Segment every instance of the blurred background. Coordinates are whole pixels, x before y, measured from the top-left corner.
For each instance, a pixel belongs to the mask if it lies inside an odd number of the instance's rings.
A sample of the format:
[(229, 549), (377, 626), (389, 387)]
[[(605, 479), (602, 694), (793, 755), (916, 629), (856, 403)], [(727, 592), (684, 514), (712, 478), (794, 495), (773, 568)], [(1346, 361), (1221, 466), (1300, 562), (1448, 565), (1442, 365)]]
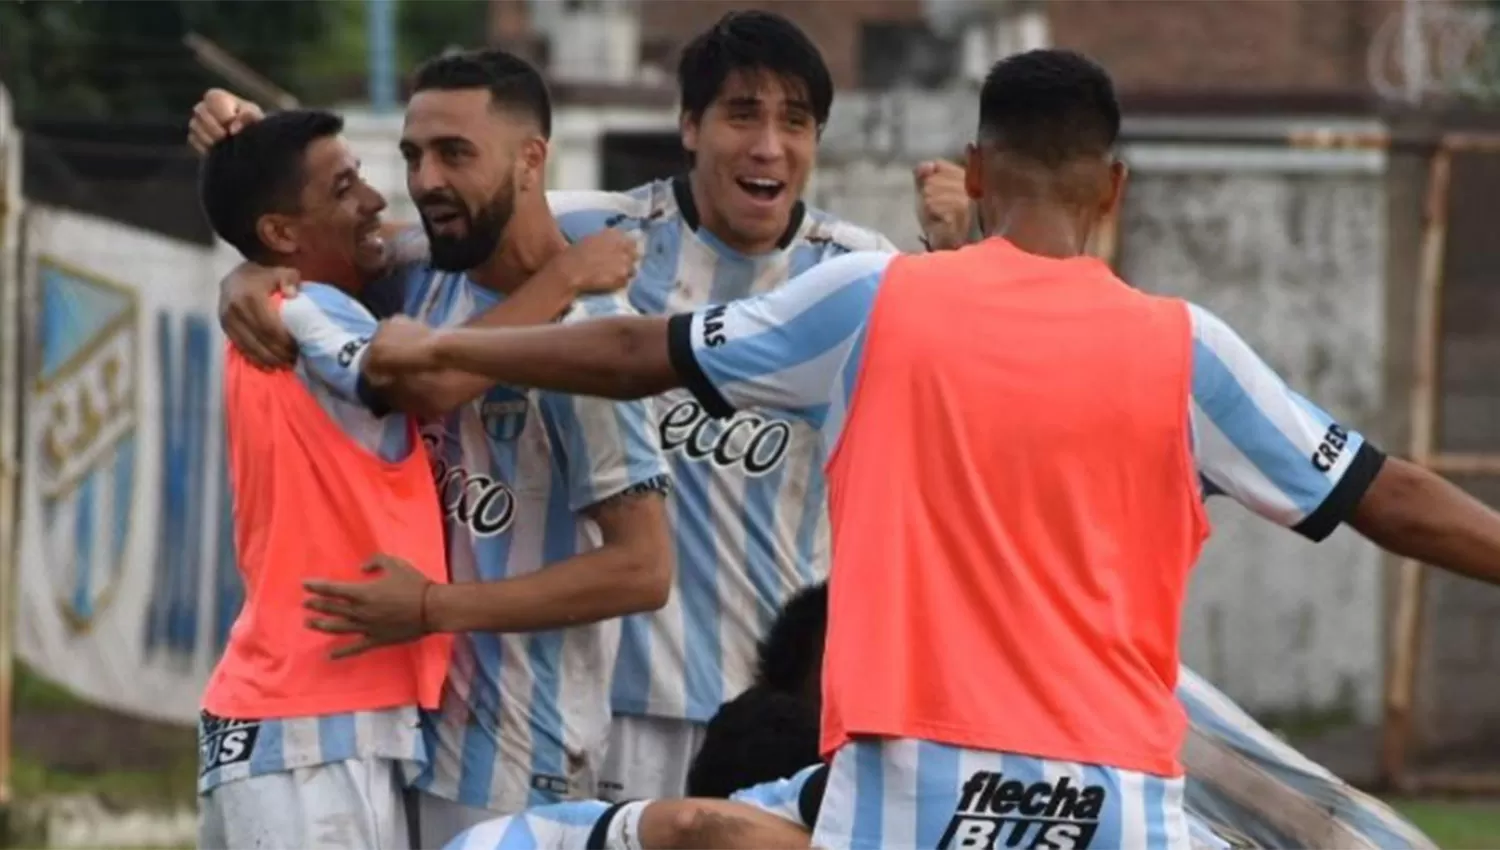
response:
[[(838, 91), (808, 200), (917, 248), (911, 168), (921, 159), (957, 156), (973, 131), (977, 85), (991, 61), (1028, 47), (1065, 46), (1089, 53), (1114, 73), (1128, 116), (1121, 149), (1133, 175), (1104, 255), (1136, 286), (1195, 299), (1229, 319), (1293, 385), (1398, 454), (1432, 465), (1492, 504), (1500, 504), (1500, 146), (1500, 4), (1412, 0), (458, 0), (26, 0), (0, 0), (0, 594), (0, 798), (9, 840), (20, 846), (184, 847), (193, 843), (194, 720), (199, 692), (239, 605), (224, 481), (216, 284), (236, 258), (213, 239), (195, 203), (196, 160), (184, 144), (187, 114), (205, 88), (221, 85), (271, 108), (301, 104), (336, 108), (394, 219), (414, 220), (396, 147), (408, 69), (442, 50), (494, 43), (525, 54), (546, 70), (556, 101), (550, 187), (623, 189), (682, 170), (673, 74), (679, 46), (730, 8), (768, 7), (794, 18), (823, 49)], [(1194, 580), (1183, 640), (1185, 661), (1310, 755), (1352, 781), (1384, 790), (1446, 847), (1500, 847), (1500, 592), (1389, 560), (1347, 530), (1318, 546), (1216, 504), (1216, 532)]]

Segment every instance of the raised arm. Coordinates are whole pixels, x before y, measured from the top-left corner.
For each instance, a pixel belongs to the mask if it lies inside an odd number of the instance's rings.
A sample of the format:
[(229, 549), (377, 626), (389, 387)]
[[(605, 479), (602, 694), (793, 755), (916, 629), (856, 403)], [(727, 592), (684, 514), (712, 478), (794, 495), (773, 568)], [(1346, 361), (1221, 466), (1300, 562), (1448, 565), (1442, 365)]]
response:
[(1197, 462), (1209, 492), (1224, 493), (1262, 516), (1318, 541), (1344, 522), (1384, 549), (1483, 581), (1500, 584), (1500, 515), (1433, 473), (1408, 462), (1386, 456), (1358, 432), (1340, 423), (1292, 389), (1227, 325), (1207, 311), (1193, 307), (1195, 344), (1192, 417)]
[(433, 332), (409, 322), (385, 323), (372, 344), (372, 359), (380, 369), (399, 372), (454, 368), (486, 375), (496, 382), (623, 399), (653, 396), (673, 387), (686, 386), (697, 395), (711, 414), (723, 417), (740, 407), (763, 406), (788, 410), (821, 423), (828, 410), (842, 411), (839, 377), (855, 366), (854, 351), (867, 321), (883, 271), (892, 254), (856, 252), (818, 266), (771, 293), (671, 317), (620, 317), (592, 320), (569, 326), (490, 331), (465, 329)]

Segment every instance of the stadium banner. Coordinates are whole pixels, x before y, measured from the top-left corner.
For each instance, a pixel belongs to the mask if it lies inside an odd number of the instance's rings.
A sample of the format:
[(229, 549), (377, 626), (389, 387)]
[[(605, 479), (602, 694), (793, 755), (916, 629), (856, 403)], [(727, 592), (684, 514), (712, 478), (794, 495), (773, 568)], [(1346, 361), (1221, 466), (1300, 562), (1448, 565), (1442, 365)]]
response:
[(233, 264), (232, 254), (70, 211), (33, 205), (27, 209), (24, 245), (29, 327), (36, 329), (24, 370), (17, 630), (17, 655), (37, 672), (101, 705), (145, 717), (180, 723), (194, 722), (201, 691), (241, 603), (241, 589), (233, 560), (231, 504), (226, 484), (221, 395), (222, 339), (216, 323), (217, 282)]

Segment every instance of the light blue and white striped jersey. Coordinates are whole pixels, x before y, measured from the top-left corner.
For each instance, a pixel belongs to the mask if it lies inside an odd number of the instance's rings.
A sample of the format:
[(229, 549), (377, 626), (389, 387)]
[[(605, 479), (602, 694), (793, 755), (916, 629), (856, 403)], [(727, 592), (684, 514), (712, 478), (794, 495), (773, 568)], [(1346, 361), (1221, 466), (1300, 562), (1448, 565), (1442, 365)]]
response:
[(590, 842), (602, 816), (610, 809), (610, 804), (591, 800), (555, 804), (527, 809), (514, 815), (483, 822), (462, 832), (446, 844), (442, 850), (587, 850), (591, 847), (604, 845), (601, 841)]
[[(217, 718), (204, 712), (199, 721), (200, 772), (197, 790), (202, 794), (227, 781), (356, 758), (383, 757), (420, 764), (426, 761), (425, 743), (418, 729), (418, 710), (413, 707), (312, 717), (263, 720)], [(411, 451), (409, 424), (404, 414), (382, 415), (360, 376), (362, 361), (377, 324), (370, 312), (351, 296), (328, 284), (308, 283), (297, 296), (282, 301), (281, 317), (300, 348), (295, 374), (339, 428), (360, 446), (387, 461), (399, 461)]]
[[(724, 701), (753, 683), (756, 643), (788, 597), (797, 589), (826, 577), (830, 559), (822, 449), (812, 429), (797, 418), (763, 408), (749, 408), (727, 421), (714, 421), (688, 392), (677, 390), (656, 399), (657, 433), (675, 476), (668, 509), (676, 543), (677, 580), (668, 604), (658, 611), (626, 618), (610, 702), (617, 713), (708, 721)], [(548, 200), (566, 236), (574, 240), (611, 226), (638, 235), (642, 249), (641, 268), (627, 290), (633, 307), (647, 315), (672, 314), (775, 290), (791, 278), (825, 261), (858, 250), (895, 249), (883, 236), (799, 204), (777, 250), (753, 257), (733, 251), (701, 226), (684, 180), (656, 181), (626, 193), (551, 192)]]
[(1242, 844), (1263, 847), (1334, 847), (1364, 850), (1433, 850), (1435, 843), (1380, 800), (1359, 791), (1275, 736), (1243, 711), (1233, 701), (1186, 667), (1181, 667), (1176, 692), (1192, 725), (1181, 758), (1187, 773), (1185, 803), (1190, 814), (1209, 820), (1217, 831), (1237, 836)]
[[(623, 403), (498, 385), (443, 419), (423, 425), (448, 529), (448, 564), (453, 582), (501, 580), (526, 575), (601, 545), (599, 527), (585, 516), (589, 508), (629, 490), (666, 487), (668, 472), (651, 430), (647, 402)], [(412, 784), (425, 792), (470, 806), (505, 812), (594, 794), (588, 770), (597, 769), (609, 725), (608, 673), (618, 643), (619, 621), (615, 620), (561, 630), (510, 634), (470, 633), (458, 635), (440, 709), (423, 716), (432, 763)], [(464, 274), (446, 274), (419, 265), (405, 271), (406, 312), (434, 327), (459, 326), (497, 305), (503, 296), (471, 282)], [(630, 312), (622, 295), (578, 300), (562, 321)]]
[[(1206, 494), (1226, 494), (1262, 517), (1320, 540), (1346, 518), (1378, 470), (1381, 454), (1357, 432), (1346, 428), (1292, 389), (1224, 322), (1198, 305), (1189, 305), (1193, 338), (1191, 398), (1188, 411), (1197, 468)], [(868, 252), (848, 255), (815, 268), (773, 293), (672, 317), (669, 333), (675, 362), (688, 365), (683, 377), (707, 412), (722, 416), (744, 408), (782, 408), (818, 428), (830, 452), (838, 442), (859, 373), (870, 316), (891, 253)]]

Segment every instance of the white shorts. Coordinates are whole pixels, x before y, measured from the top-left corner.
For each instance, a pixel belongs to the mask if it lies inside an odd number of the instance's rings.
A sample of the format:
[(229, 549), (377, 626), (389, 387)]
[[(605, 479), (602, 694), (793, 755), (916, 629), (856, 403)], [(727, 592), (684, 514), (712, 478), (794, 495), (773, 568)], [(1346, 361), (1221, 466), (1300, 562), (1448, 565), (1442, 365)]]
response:
[(444, 847), (459, 834), (476, 825), (512, 814), (472, 807), (414, 789), (408, 792), (410, 796), (408, 802), (415, 810), (415, 830), (418, 840), (413, 846), (421, 850), (436, 850)]
[(684, 797), (689, 769), (705, 737), (706, 725), (682, 719), (617, 715), (612, 720), (609, 745), (598, 785), (600, 798), (612, 801)]
[(1183, 804), (1183, 780), (1097, 766), (1059, 762), (1005, 753), (964, 749), (913, 739), (859, 739), (840, 748), (833, 758), (811, 845), (825, 850), (899, 848), (1021, 848), (1161, 850), (1187, 850), (1191, 845)]
[(214, 787), (199, 797), (198, 850), (238, 850), (242, 848), (263, 848), (267, 850), (407, 850), (411, 847), (397, 761), (374, 758), (343, 761), (232, 780)]

